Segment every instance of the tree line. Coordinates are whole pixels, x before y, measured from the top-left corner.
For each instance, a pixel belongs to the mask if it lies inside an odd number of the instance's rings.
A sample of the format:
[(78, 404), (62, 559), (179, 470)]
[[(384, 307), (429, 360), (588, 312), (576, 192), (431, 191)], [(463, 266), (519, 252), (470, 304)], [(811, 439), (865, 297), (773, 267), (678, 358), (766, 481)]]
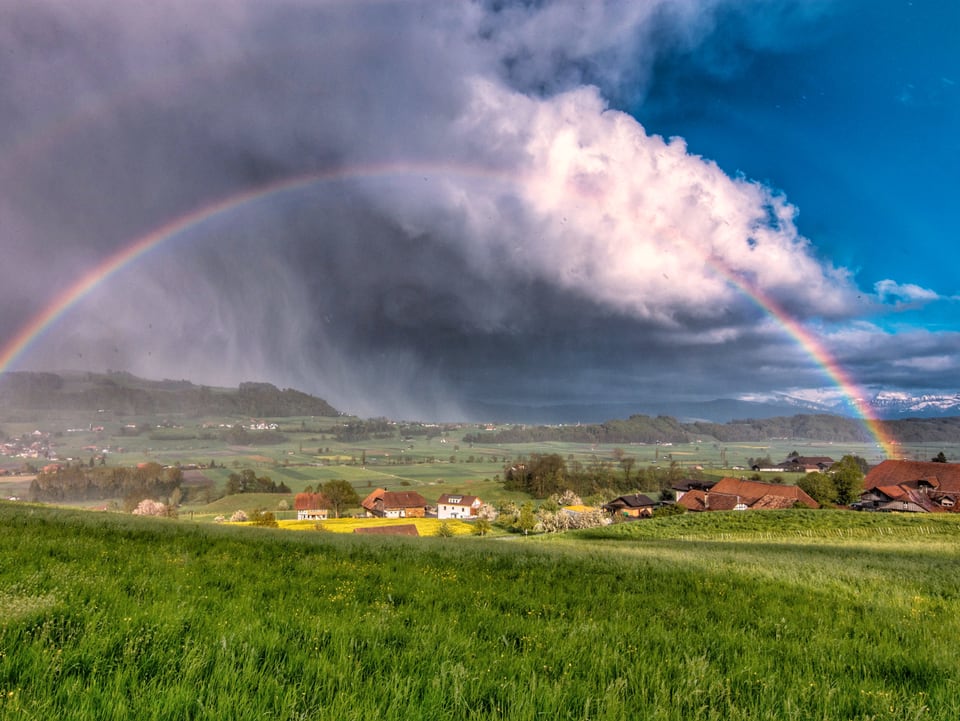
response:
[(30, 486), (30, 496), (34, 501), (51, 502), (86, 501), (124, 498), (124, 504), (133, 507), (144, 498), (168, 497), (181, 488), (183, 477), (181, 469), (174, 467), (165, 468), (158, 463), (146, 463), (134, 468), (118, 467), (93, 467), (77, 465), (64, 466), (38, 473)]
[(505, 489), (525, 492), (536, 498), (541, 499), (570, 490), (579, 496), (609, 496), (638, 490), (647, 493), (665, 493), (676, 482), (689, 477), (699, 477), (699, 472), (683, 468), (673, 461), (668, 467), (650, 467), (636, 468), (636, 459), (623, 455), (617, 462), (596, 459), (587, 463), (555, 454), (532, 454), (505, 468), (503, 481)]
[[(723, 423), (700, 422), (682, 423), (671, 417), (634, 415), (625, 420), (613, 420), (598, 424), (543, 426), (516, 425), (493, 432), (473, 432), (464, 435), (463, 442), (476, 444), (509, 443), (568, 442), (596, 444), (661, 443), (686, 443), (704, 439), (726, 442), (764, 441), (774, 438), (793, 438), (814, 439), (829, 442), (871, 442), (871, 437), (860, 420), (825, 414), (800, 414), (792, 416), (740, 420)], [(905, 443), (927, 442), (960, 443), (960, 417), (945, 418), (884, 421), (879, 424), (892, 436)]]

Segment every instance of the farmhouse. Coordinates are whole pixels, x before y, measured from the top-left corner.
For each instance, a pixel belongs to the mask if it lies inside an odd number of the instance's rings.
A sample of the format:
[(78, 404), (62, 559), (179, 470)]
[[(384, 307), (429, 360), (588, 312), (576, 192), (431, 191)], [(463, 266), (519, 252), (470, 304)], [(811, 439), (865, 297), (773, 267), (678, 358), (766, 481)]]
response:
[(814, 457), (792, 456), (779, 465), (779, 469), (790, 472), (824, 472), (832, 466), (835, 462), (831, 457)]
[(943, 512), (960, 510), (960, 464), (929, 462), (887, 460), (870, 470), (864, 480), (864, 489), (857, 507), (862, 510), (909, 512)]
[(392, 492), (379, 488), (370, 493), (360, 504), (369, 516), (389, 518), (424, 517), (427, 503), (423, 496), (416, 492)]
[(693, 489), (684, 494), (678, 503), (691, 511), (748, 510), (767, 510), (792, 508), (798, 504), (811, 508), (818, 508), (819, 504), (797, 486), (762, 482), (731, 478), (723, 478), (707, 491)]
[(643, 518), (650, 517), (658, 503), (643, 494), (630, 494), (620, 496), (605, 504), (601, 507), (607, 512), (612, 514), (630, 518)]
[(477, 516), (482, 503), (479, 497), (470, 495), (456, 494), (442, 494), (437, 501), (437, 515), (438, 519), (468, 519)]
[(297, 512), (297, 520), (327, 520), (329, 514), (328, 507), (328, 502), (325, 496), (321, 493), (297, 493), (294, 499), (294, 507)]
[(692, 479), (685, 479), (673, 484), (671, 487), (675, 494), (675, 500), (678, 501), (682, 498), (684, 494), (693, 490), (697, 490), (704, 492), (715, 486), (715, 482), (711, 481)]

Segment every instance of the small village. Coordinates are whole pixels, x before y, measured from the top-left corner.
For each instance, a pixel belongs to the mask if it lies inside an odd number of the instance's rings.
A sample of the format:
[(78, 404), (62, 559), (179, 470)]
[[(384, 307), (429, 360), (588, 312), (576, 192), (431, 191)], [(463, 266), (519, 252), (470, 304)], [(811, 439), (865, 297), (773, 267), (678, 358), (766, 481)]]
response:
[[(695, 512), (785, 510), (795, 508), (817, 509), (822, 506), (798, 485), (768, 482), (752, 479), (727, 477), (717, 481), (686, 479), (673, 484), (669, 493), (655, 499), (644, 493), (622, 494), (598, 507), (584, 506), (577, 497), (568, 496), (558, 512), (571, 519), (581, 519), (581, 523), (561, 524), (561, 529), (653, 518), (661, 508), (671, 513)], [(845, 507), (852, 511), (909, 513), (946, 513), (960, 510), (960, 464), (893, 460), (885, 460), (870, 470), (865, 477), (859, 499)], [(360, 517), (390, 519), (435, 518), (441, 520), (475, 521), (481, 518), (493, 522), (500, 511), (475, 495), (443, 493), (432, 503), (416, 490), (392, 491), (377, 487), (362, 500)], [(331, 517), (327, 502), (321, 493), (298, 493), (294, 503), (297, 521), (326, 521)], [(827, 473), (834, 460), (826, 457), (809, 458), (791, 457), (781, 467), (806, 469), (810, 473)], [(415, 526), (384, 526), (371, 532), (401, 535), (417, 535)], [(360, 534), (367, 529), (355, 529)]]

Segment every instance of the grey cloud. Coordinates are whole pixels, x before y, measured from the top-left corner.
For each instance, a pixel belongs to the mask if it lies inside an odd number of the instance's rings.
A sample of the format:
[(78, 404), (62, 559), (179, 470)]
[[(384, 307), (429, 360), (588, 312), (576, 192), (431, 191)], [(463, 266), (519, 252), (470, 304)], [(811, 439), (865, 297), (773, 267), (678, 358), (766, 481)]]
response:
[[(728, 3), (718, 0), (624, 3), (257, 3), (239, 0), (193, 3), (25, 0), (0, 7), (0, 226), (9, 263), (0, 268), (4, 299), (0, 335), (6, 338), (82, 273), (137, 238), (224, 198), (303, 174), (318, 173), (317, 183), (240, 206), (168, 241), (104, 283), (41, 338), (22, 363), (40, 367), (106, 367), (215, 384), (261, 379), (318, 392), (339, 407), (366, 414), (462, 416), (489, 400), (641, 400), (666, 393), (689, 398), (777, 387), (787, 372), (798, 385), (817, 384), (818, 371), (736, 285), (752, 285), (803, 318), (845, 318), (858, 311), (850, 273), (820, 260), (794, 224), (795, 208), (760, 184), (728, 176), (677, 141), (649, 136), (635, 120), (608, 107), (607, 94), (641, 93), (660, 47), (697, 45)], [(40, 269), (40, 281), (24, 282), (23, 267)]]

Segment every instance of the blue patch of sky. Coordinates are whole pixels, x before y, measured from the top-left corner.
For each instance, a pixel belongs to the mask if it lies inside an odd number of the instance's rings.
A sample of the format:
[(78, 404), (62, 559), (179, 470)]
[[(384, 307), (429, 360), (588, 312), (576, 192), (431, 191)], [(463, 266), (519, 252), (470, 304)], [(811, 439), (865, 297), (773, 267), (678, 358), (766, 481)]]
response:
[[(960, 2), (862, 0), (836, 3), (828, 14), (759, 29), (752, 18), (737, 10), (719, 18), (714, 32), (693, 50), (679, 49), (661, 55), (646, 98), (627, 108), (651, 133), (684, 137), (691, 152), (713, 160), (728, 173), (758, 180), (784, 193), (799, 210), (798, 226), (822, 258), (855, 272), (858, 285), (867, 291), (883, 278), (930, 288), (944, 296), (960, 295), (960, 274), (949, 271), (955, 254), (960, 183)], [(955, 315), (956, 303), (946, 303), (911, 319), (936, 326), (950, 323), (944, 314)]]

